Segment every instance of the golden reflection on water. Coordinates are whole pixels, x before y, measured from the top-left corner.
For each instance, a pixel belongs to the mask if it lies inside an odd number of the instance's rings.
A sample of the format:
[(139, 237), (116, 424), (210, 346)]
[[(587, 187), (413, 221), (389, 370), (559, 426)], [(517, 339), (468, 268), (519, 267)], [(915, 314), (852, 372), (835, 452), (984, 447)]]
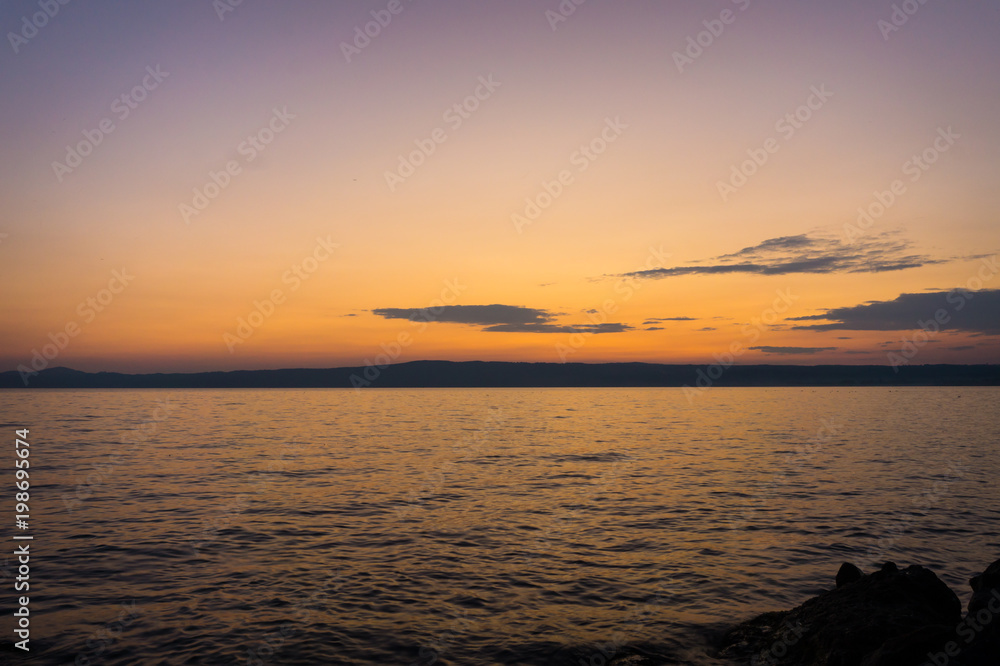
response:
[(989, 535), (995, 477), (996, 389), (714, 389), (690, 402), (679, 389), (586, 389), (146, 391), (37, 391), (0, 393), (0, 405), (39, 441), (33, 454), (39, 585), (37, 635), (50, 637), (51, 652), (71, 662), (122, 603), (136, 599), (142, 614), (100, 656), (107, 663), (132, 663), (147, 650), (209, 664), (238, 658), (279, 627), (295, 627), (275, 652), (274, 663), (420, 663), (420, 648), (434, 650), (440, 663), (495, 663), (498, 654), (524, 654), (522, 663), (538, 663), (610, 640), (658, 644), (668, 653), (708, 663), (701, 646), (705, 629), (765, 610), (792, 606), (826, 585), (844, 559), (930, 564), (957, 590), (964, 592), (964, 578), (995, 558), (985, 538), (955, 537), (958, 529)]

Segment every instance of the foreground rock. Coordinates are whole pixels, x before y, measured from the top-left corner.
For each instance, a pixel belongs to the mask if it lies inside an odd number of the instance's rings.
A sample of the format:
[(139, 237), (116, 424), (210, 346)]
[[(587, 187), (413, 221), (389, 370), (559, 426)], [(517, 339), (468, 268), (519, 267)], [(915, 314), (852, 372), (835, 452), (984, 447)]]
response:
[(721, 641), (720, 656), (746, 663), (782, 666), (996, 666), (1000, 663), (1000, 560), (970, 582), (974, 592), (964, 619), (959, 598), (932, 571), (918, 565), (899, 570), (894, 563), (886, 563), (879, 572), (865, 574), (851, 564), (844, 564), (836, 576), (837, 589), (825, 592), (790, 611), (764, 614), (729, 631)]
[(1000, 559), (988, 567), (985, 572), (971, 579), (973, 594), (968, 605), (968, 612), (962, 623), (956, 628), (956, 637), (955, 642), (962, 651), (962, 657), (965, 661), (944, 662), (939, 659), (936, 666), (943, 666), (947, 663), (967, 664), (971, 666), (982, 664), (1000, 665)]

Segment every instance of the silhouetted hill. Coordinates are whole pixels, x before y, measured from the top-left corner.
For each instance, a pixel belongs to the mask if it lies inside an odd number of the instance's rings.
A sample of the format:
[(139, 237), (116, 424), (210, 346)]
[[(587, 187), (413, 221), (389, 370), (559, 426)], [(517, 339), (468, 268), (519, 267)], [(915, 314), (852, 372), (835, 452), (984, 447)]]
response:
[[(161, 374), (86, 373), (66, 368), (47, 369), (29, 378), (28, 388), (350, 388), (355, 386), (391, 388), (431, 387), (648, 387), (771, 386), (1000, 386), (1000, 365), (925, 365), (900, 367), (896, 373), (891, 366), (822, 366), (736, 365), (722, 371), (718, 366), (629, 363), (545, 363), (416, 361), (388, 366), (381, 370), (369, 368), (296, 369)], [(0, 388), (25, 388), (24, 382), (16, 371), (0, 373)]]

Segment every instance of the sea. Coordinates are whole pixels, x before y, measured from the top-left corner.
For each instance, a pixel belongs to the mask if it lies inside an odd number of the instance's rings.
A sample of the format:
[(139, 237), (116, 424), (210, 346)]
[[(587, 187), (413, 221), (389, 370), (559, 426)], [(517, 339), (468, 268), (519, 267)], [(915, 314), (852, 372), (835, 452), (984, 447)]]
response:
[[(641, 663), (725, 665), (712, 648), (721, 631), (761, 612), (792, 608), (834, 584), (835, 572), (845, 560), (872, 571), (885, 561), (929, 566), (967, 602), (969, 578), (1000, 557), (1000, 388), (714, 388), (698, 393), (672, 388), (477, 389), (135, 390), (15, 390), (0, 392), (0, 418), (6, 450), (0, 503), (3, 527), (0, 663), (93, 665), (171, 664), (481, 666), (501, 664), (594, 666)], [(28, 525), (15, 523), (16, 432), (28, 429)], [(29, 651), (15, 648), (18, 597), (29, 597)], [(13, 551), (29, 545), (28, 591), (14, 591), (22, 567)]]

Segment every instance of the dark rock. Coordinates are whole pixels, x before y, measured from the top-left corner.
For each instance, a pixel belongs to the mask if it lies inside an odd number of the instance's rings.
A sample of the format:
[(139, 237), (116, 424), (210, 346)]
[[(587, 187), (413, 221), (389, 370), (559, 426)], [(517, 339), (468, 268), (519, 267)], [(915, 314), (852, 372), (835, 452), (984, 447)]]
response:
[(836, 576), (836, 587), (839, 588), (847, 584), (857, 581), (863, 577), (863, 572), (856, 566), (850, 563), (843, 563)]
[(917, 565), (901, 570), (892, 563), (886, 563), (879, 572), (856, 576), (851, 565), (844, 565), (838, 575), (838, 589), (825, 592), (788, 612), (766, 614), (742, 624), (727, 633), (721, 641), (720, 656), (747, 662), (785, 666), (915, 666), (924, 662), (928, 653), (952, 636), (961, 616), (961, 604), (957, 596), (931, 571)]
[[(973, 593), (968, 605), (968, 614), (956, 628), (957, 637), (956, 642), (962, 651), (957, 660), (946, 662), (939, 658), (935, 661), (942, 666), (946, 663), (950, 666), (997, 666), (1000, 662), (1000, 559), (989, 566), (983, 573), (973, 577), (970, 581)], [(939, 657), (943, 653), (935, 652)]]
[[(990, 601), (995, 598), (994, 593), (1000, 589), (1000, 560), (997, 560), (988, 567), (983, 573), (973, 577), (970, 581), (970, 585), (973, 590), (973, 595), (968, 605), (968, 610), (970, 613), (977, 612), (985, 608), (989, 608)], [(994, 602), (994, 608), (996, 608), (996, 602)]]
[[(920, 628), (887, 641), (871, 654), (867, 655), (861, 663), (861, 666), (913, 666), (922, 665), (928, 662), (929, 655), (933, 654), (955, 638), (954, 627), (936, 626)], [(959, 666), (957, 663), (950, 666)]]

